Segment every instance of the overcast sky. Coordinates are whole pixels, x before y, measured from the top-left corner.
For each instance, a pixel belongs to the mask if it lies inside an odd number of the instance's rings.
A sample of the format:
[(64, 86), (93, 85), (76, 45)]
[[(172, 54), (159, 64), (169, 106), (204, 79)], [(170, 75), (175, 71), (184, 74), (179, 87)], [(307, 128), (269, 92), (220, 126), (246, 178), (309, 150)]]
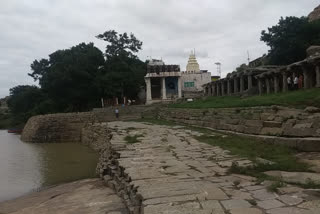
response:
[(30, 72), (30, 64), (36, 59), (47, 58), (49, 54), (59, 49), (65, 49), (83, 42), (92, 42), (103, 51), (105, 44), (94, 37), (107, 30), (113, 29), (119, 32), (133, 32), (143, 43), (143, 49), (139, 54), (140, 59), (144, 61), (149, 57), (156, 58), (162, 58), (166, 64), (179, 64), (184, 71), (191, 50), (195, 48), (198, 61), (201, 69), (206, 69), (216, 76), (216, 67), (214, 63), (218, 61), (222, 63), (222, 77), (239, 65), (247, 61), (247, 51), (249, 51), (251, 59), (257, 58), (269, 50), (260, 39), (261, 30), (276, 24), (281, 16), (306, 16), (319, 4), (319, 0), (226, 0), (222, 1), (214, 0), (0, 0), (0, 98), (9, 94), (9, 88), (21, 84), (35, 84), (32, 79), (26, 74)]

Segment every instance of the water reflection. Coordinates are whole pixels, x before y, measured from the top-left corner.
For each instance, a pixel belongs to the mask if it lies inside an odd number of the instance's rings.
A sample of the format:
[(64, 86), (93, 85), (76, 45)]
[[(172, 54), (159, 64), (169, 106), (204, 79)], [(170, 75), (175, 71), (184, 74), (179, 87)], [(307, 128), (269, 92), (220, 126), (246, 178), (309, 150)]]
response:
[(98, 155), (90, 149), (81, 145), (68, 143), (58, 144), (38, 144), (24, 143), (20, 141), (20, 136), (18, 135), (9, 134), (5, 131), (0, 131), (0, 201), (11, 199), (22, 195), (39, 188), (52, 185), (59, 183), (85, 178), (92, 177), (95, 175), (95, 167), (98, 159)]

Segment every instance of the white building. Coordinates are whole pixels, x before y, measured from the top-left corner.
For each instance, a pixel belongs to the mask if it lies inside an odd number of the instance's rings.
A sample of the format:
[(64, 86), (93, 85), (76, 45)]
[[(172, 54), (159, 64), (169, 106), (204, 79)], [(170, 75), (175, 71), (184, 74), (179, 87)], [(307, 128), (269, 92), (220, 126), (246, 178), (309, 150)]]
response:
[(207, 70), (200, 70), (200, 67), (196, 59), (194, 52), (193, 51), (189, 57), (188, 63), (186, 67), (186, 71), (182, 73), (181, 79), (182, 83), (182, 93), (185, 98), (191, 98), (197, 96), (201, 96), (204, 90), (203, 85), (211, 82), (211, 73), (206, 71)]

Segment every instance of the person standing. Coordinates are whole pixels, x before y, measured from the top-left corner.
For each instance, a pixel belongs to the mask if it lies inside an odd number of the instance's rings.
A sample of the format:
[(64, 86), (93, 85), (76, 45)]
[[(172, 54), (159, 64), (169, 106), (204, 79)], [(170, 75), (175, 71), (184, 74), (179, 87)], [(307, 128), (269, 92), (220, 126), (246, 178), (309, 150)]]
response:
[(117, 107), (115, 110), (115, 115), (118, 120), (119, 117), (119, 109)]
[(298, 84), (299, 89), (302, 89), (303, 87), (303, 75), (300, 74)]
[(287, 81), (288, 88), (291, 92), (292, 88), (292, 80), (291, 76), (288, 76)]
[(295, 76), (294, 81), (294, 90), (298, 90), (298, 83), (299, 81), (297, 76)]

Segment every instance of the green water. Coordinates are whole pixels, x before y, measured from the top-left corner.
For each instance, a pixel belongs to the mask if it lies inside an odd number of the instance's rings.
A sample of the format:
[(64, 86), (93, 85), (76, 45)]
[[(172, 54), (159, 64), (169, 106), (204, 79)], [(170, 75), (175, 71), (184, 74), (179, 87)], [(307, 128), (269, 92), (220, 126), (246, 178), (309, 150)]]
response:
[(42, 143), (44, 144), (35, 144), (22, 142), (19, 135), (10, 134), (5, 131), (0, 131), (0, 201), (9, 200), (39, 189), (45, 187), (61, 183), (95, 176), (95, 169), (98, 159), (98, 154), (87, 147), (77, 144), (68, 143), (52, 144)]

